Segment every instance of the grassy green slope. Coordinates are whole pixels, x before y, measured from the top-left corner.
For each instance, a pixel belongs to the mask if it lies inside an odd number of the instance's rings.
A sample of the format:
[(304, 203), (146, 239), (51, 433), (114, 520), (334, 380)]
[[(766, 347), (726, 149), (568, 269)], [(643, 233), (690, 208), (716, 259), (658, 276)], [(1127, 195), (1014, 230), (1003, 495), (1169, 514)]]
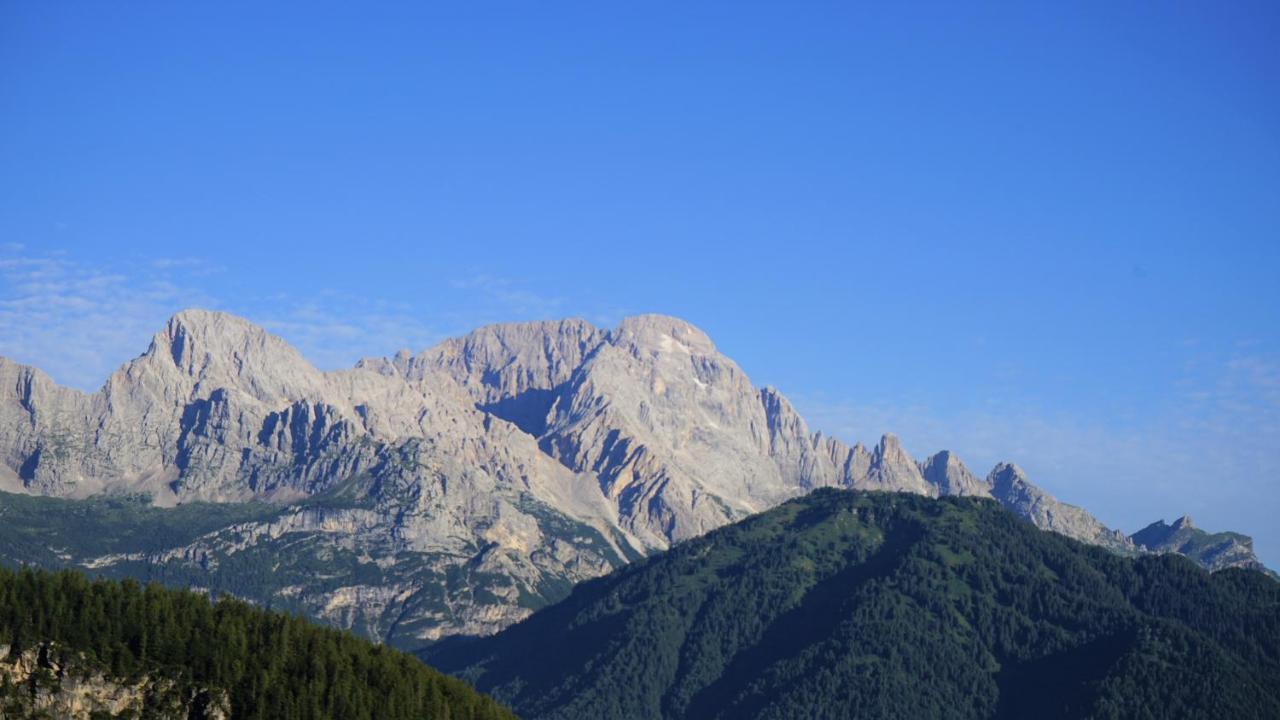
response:
[(935, 500), (899, 494), (820, 491), (578, 587), (568, 599), (489, 639), (447, 641), (423, 653), (429, 662), (478, 684), (529, 718), (595, 719), (658, 718), (855, 718), (1280, 717), (1280, 585), (1254, 571), (1230, 570), (1211, 575), (1180, 556), (1125, 558), (1028, 526), (990, 501), (960, 498)]

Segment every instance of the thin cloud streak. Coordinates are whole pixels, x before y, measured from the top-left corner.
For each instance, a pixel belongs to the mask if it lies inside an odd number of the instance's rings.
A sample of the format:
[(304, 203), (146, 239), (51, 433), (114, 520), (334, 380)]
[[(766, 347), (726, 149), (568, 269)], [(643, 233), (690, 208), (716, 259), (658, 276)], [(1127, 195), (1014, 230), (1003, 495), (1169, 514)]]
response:
[(41, 368), (59, 382), (88, 391), (97, 389), (115, 368), (147, 347), (149, 337), (160, 328), (176, 306), (213, 305), (217, 302), (206, 293), (183, 283), (177, 274), (140, 273), (130, 269), (102, 269), (83, 266), (63, 254), (30, 254), (24, 246), (12, 243), (0, 252), (0, 355)]
[(565, 303), (562, 298), (548, 296), (523, 288), (516, 280), (484, 273), (479, 273), (466, 277), (453, 279), (449, 284), (455, 289), (472, 293), (482, 299), (489, 308), (501, 311), (507, 321), (514, 317), (535, 319), (551, 319), (559, 317), (563, 312)]
[(409, 305), (356, 294), (327, 290), (303, 297), (286, 294), (226, 299), (214, 289), (224, 266), (196, 257), (160, 258), (131, 258), (107, 268), (91, 267), (62, 252), (34, 252), (20, 243), (0, 244), (0, 356), (40, 368), (59, 383), (94, 392), (120, 365), (144, 351), (152, 337), (174, 313), (194, 306), (242, 315), (285, 339), (316, 367), (326, 370), (349, 368), (363, 357), (390, 355), (404, 348), (415, 352), (486, 323), (560, 316), (562, 300), (525, 290), (512, 280), (482, 274), (446, 283), (457, 292), (457, 305), (468, 309), (463, 312), (443, 308), (426, 318)]
[(364, 298), (333, 293), (326, 293), (320, 296), (302, 301), (277, 298), (273, 309), (262, 314), (257, 322), (268, 330), (285, 338), (316, 366), (325, 370), (349, 368), (362, 358), (380, 355), (391, 355), (402, 349), (417, 351), (442, 341), (448, 336), (431, 323), (416, 315), (408, 307)]

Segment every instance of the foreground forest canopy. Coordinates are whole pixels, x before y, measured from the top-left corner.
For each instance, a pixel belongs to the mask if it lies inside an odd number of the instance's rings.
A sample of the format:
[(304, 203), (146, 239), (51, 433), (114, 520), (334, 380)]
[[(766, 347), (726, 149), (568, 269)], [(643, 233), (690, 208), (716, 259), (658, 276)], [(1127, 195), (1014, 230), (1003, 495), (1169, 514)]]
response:
[(491, 638), (446, 641), (422, 653), (429, 663), (475, 683), (528, 718), (565, 720), (815, 718), (1280, 718), (1280, 583), (1255, 570), (1231, 569), (1211, 574), (1181, 556), (1148, 556), (1131, 559), (1032, 527), (989, 500), (822, 490), (577, 587), (568, 599)]
[[(57, 696), (60, 684), (72, 685), (94, 675), (110, 680), (113, 688), (166, 687), (192, 717), (216, 716), (220, 704), (231, 718), (274, 720), (328, 718), (494, 720), (515, 718), (511, 713), (457, 680), (437, 673), (407, 654), (370, 643), (345, 632), (314, 625), (296, 617), (261, 610), (228, 598), (214, 602), (199, 594), (124, 581), (90, 580), (74, 571), (0, 570), (0, 718), (28, 717), (36, 694)], [(170, 717), (157, 705), (166, 700), (152, 692), (142, 699), (145, 706), (125, 717)], [(38, 659), (37, 672), (25, 683), (9, 681), (25, 655)]]

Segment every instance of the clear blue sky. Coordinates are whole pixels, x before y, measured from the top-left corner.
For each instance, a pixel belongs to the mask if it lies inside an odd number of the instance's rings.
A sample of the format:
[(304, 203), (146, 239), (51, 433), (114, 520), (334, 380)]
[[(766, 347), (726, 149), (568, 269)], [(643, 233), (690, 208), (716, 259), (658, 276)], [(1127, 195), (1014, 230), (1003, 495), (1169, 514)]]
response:
[(1206, 3), (769, 4), (468, 3), (434, 12), (415, 4), (31, 2), (0, 4), (0, 354), (45, 367), (57, 380), (89, 389), (137, 352), (169, 313), (191, 304), (230, 310), (272, 327), (325, 368), (428, 343), (485, 322), (577, 315), (608, 325), (629, 312), (669, 312), (701, 325), (757, 381), (790, 394), (815, 427), (863, 442), (892, 429), (917, 456), (950, 446), (982, 474), (998, 459), (1014, 459), (1050, 490), (1126, 530), (1189, 511), (1200, 526), (1254, 533), (1265, 559), (1280, 556), (1280, 226), (1280, 6), (1273, 2)]

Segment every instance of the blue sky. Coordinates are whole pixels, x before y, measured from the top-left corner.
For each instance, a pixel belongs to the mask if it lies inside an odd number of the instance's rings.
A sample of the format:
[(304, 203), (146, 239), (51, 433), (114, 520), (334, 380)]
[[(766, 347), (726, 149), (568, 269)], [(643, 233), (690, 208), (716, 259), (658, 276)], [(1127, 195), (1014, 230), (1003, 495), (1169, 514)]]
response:
[(952, 447), (980, 474), (1001, 458), (1018, 461), (1041, 485), (1128, 531), (1188, 511), (1200, 526), (1253, 533), (1265, 560), (1280, 556), (1280, 277), (1280, 7), (1273, 2), (1160, 6), (1135, 3), (849, 4), (478, 4), (430, 10), (416, 3), (378, 5), (7, 2), (0, 17), (0, 354), (44, 367), (59, 381), (89, 389), (136, 353), (170, 313), (193, 304), (236, 312), (274, 329), (326, 369), (438, 340), (488, 322), (578, 315), (607, 326), (631, 312), (669, 312), (701, 325), (757, 382), (782, 388), (819, 429), (865, 443), (892, 429), (916, 455)]

